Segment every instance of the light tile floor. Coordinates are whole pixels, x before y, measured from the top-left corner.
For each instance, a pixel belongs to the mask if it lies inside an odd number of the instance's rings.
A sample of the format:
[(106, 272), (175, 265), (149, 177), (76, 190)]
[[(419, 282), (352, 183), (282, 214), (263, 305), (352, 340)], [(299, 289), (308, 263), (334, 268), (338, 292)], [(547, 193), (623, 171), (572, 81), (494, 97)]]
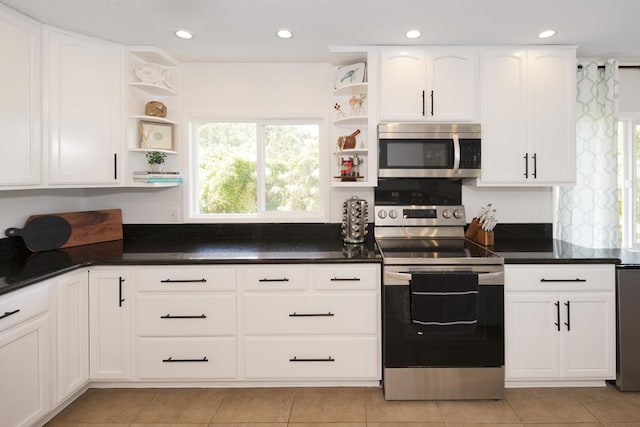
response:
[(83, 427), (121, 426), (142, 427), (158, 426), (261, 427), (464, 427), (497, 425), (504, 427), (535, 425), (540, 427), (575, 426), (640, 427), (640, 392), (620, 392), (610, 385), (598, 388), (549, 388), (507, 389), (505, 400), (447, 401), (384, 401), (381, 388), (251, 388), (229, 389), (90, 389), (46, 425), (53, 427), (66, 426)]

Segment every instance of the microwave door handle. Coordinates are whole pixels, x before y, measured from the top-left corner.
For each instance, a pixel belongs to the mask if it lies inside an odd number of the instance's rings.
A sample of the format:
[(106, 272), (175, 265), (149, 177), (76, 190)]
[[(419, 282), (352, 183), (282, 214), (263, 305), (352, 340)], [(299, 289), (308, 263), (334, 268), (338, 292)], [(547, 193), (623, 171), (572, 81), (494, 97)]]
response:
[(453, 137), (454, 159), (453, 166), (453, 170), (459, 170), (460, 162), (460, 145), (459, 138), (457, 134), (454, 134)]

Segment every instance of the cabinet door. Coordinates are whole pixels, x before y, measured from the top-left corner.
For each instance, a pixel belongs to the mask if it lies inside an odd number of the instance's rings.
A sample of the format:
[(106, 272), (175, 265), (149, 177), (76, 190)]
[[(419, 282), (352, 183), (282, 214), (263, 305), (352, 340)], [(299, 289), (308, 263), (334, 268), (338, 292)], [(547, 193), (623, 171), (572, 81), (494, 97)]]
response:
[(615, 338), (614, 293), (580, 293), (564, 294), (562, 307), (563, 317), (563, 350), (561, 354), (561, 360), (563, 375), (567, 377), (593, 378), (600, 379), (614, 379), (616, 366), (615, 355)]
[(46, 313), (6, 331), (0, 334), (0, 377), (2, 382), (0, 386), (0, 406), (2, 414), (0, 418), (0, 426), (5, 427), (28, 426), (36, 425), (37, 421), (47, 414), (51, 408), (51, 365), (50, 352), (51, 347), (50, 338), (51, 334), (49, 313)]
[(426, 114), (426, 102), (427, 60), (424, 49), (408, 48), (390, 48), (381, 50), (380, 65), (380, 94), (379, 109), (381, 121), (404, 121), (425, 120)]
[(478, 53), (473, 49), (459, 49), (452, 48), (440, 51), (429, 51), (427, 68), (428, 72), (427, 86), (428, 90), (425, 101), (426, 119), (437, 121), (477, 121), (478, 85)]
[(63, 276), (57, 283), (56, 323), (57, 339), (57, 404), (61, 403), (68, 397), (85, 385), (89, 379), (89, 353), (88, 274), (86, 270)]
[(525, 182), (525, 163), (524, 156), (527, 150), (526, 144), (527, 94), (527, 52), (523, 49), (513, 49), (497, 48), (495, 49), (483, 49), (481, 56), (481, 81), (480, 85), (481, 101), (482, 145), (482, 173), (481, 182), (490, 184), (507, 183), (512, 184)]
[(118, 45), (48, 29), (45, 34), (47, 50), (48, 99), (47, 138), (49, 146), (49, 184), (114, 185), (120, 181), (119, 160), (123, 138), (122, 99), (122, 48)]
[(3, 64), (0, 68), (0, 127), (0, 187), (33, 185), (41, 183), (41, 138), (40, 134), (41, 116), (41, 66), (40, 62), (41, 50), (41, 27), (25, 18), (12, 13), (6, 9), (0, 9), (0, 54)]
[(90, 324), (90, 379), (129, 379), (131, 362), (131, 294), (128, 271), (115, 269), (95, 269), (90, 272), (89, 300)]
[(576, 68), (575, 49), (541, 49), (539, 50), (530, 50), (528, 54), (528, 96), (529, 100), (528, 127), (528, 138), (530, 142), (529, 157), (535, 159), (528, 167), (535, 172), (534, 180), (538, 183), (571, 183), (576, 181), (576, 144), (575, 135), (576, 119), (575, 114)]
[(561, 333), (558, 329), (558, 312), (555, 303), (560, 301), (552, 295), (541, 293), (518, 293), (506, 293), (505, 308), (506, 315), (505, 322), (505, 376), (507, 380), (516, 379), (557, 378), (560, 372), (559, 357), (559, 343)]

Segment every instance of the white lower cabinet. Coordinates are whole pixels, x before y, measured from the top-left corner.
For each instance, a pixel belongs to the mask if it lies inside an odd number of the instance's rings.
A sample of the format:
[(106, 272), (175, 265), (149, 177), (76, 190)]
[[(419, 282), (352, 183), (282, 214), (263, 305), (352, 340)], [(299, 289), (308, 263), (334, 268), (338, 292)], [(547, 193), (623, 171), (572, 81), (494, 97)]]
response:
[(186, 380), (236, 379), (236, 337), (200, 337), (178, 338), (137, 338), (138, 361), (137, 366), (138, 378), (144, 380), (156, 379), (179, 380)]
[(90, 324), (90, 380), (127, 380), (131, 378), (131, 292), (130, 273), (128, 268), (98, 267), (90, 270), (89, 302)]
[(49, 282), (41, 283), (0, 297), (0, 360), (0, 427), (33, 426), (52, 409), (52, 393), (53, 373), (51, 356), (52, 344), (51, 320), (49, 308)]
[(356, 265), (337, 264), (333, 265), (249, 266), (241, 270), (241, 311), (244, 360), (243, 371), (245, 380), (270, 381), (286, 380), (333, 381), (378, 381), (381, 377), (380, 320), (380, 265)]
[(56, 294), (56, 380), (57, 386), (55, 403), (59, 404), (86, 385), (89, 380), (89, 325), (88, 270), (84, 269), (79, 271), (66, 274), (54, 281)]
[(583, 381), (602, 381), (615, 378), (615, 278), (613, 265), (505, 265), (505, 272), (505, 349), (506, 381), (513, 384), (530, 380), (541, 380), (559, 384)]
[(245, 342), (246, 361), (245, 370), (247, 378), (268, 379), (329, 379), (336, 380), (359, 379), (376, 379), (379, 372), (377, 352), (378, 343), (375, 336), (369, 337), (246, 337)]
[(136, 268), (136, 359), (136, 378), (142, 380), (208, 380), (233, 379), (237, 378), (236, 277), (236, 268), (226, 266), (170, 266), (154, 267)]

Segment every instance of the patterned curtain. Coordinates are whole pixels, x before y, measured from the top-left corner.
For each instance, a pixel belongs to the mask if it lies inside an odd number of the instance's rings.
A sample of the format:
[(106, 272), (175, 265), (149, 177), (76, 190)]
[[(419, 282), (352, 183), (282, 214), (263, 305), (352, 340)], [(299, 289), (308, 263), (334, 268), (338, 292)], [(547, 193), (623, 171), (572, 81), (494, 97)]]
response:
[(615, 60), (607, 60), (604, 68), (599, 69), (596, 63), (585, 64), (577, 73), (577, 102), (576, 106), (577, 120), (577, 184), (573, 187), (556, 187), (555, 194), (554, 237), (581, 246), (591, 248), (611, 248), (620, 246), (617, 180), (617, 119), (618, 65)]

